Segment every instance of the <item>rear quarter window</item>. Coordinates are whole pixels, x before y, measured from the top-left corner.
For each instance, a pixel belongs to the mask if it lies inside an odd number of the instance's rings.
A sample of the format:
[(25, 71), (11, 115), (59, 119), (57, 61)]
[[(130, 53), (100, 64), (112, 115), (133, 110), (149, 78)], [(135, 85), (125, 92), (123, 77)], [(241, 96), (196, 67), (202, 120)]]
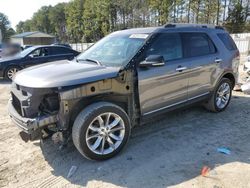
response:
[(68, 54), (73, 54), (72, 50), (67, 48), (61, 47), (54, 47), (53, 50), (53, 55)]
[(223, 43), (226, 48), (231, 51), (233, 50), (237, 50), (237, 47), (235, 43), (229, 34), (225, 33), (218, 33), (217, 35), (219, 38)]

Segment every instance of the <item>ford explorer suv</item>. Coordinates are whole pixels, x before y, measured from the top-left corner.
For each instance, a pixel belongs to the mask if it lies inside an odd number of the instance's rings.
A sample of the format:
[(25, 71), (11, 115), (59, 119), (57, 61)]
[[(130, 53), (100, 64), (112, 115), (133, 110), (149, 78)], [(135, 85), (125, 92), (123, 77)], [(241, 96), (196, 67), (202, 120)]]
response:
[(88, 159), (97, 160), (104, 160), (112, 157), (119, 153), (128, 141), (132, 128), (165, 112), (199, 102), (212, 112), (220, 112), (226, 109), (230, 102), (232, 90), (237, 81), (239, 58), (239, 52), (235, 44), (227, 32), (222, 27), (206, 25), (188, 25), (169, 24), (160, 27), (123, 30), (115, 32), (105, 37), (71, 61), (65, 60), (31, 67), (17, 73), (13, 80), (11, 91), (11, 98), (8, 106), (11, 119), (22, 131), (20, 135), (26, 140), (40, 138), (44, 132), (53, 132), (60, 135), (61, 140), (64, 144), (72, 137), (74, 145), (80, 153)]

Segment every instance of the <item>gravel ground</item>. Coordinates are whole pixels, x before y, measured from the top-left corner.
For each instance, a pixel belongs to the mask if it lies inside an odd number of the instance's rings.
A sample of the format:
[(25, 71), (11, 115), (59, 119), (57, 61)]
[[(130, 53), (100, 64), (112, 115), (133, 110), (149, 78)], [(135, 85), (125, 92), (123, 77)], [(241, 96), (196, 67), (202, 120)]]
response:
[[(87, 160), (80, 155), (74, 147), (72, 142), (65, 148), (61, 151), (49, 138), (43, 142), (38, 141), (25, 143), (21, 140), (18, 134), (19, 129), (11, 123), (7, 113), (6, 107), (9, 96), (9, 83), (0, 80), (0, 187), (86, 187), (157, 187), (210, 188), (246, 188), (250, 187), (250, 97), (235, 91), (230, 105), (226, 111), (218, 114), (210, 113), (200, 107), (195, 107), (166, 114), (163, 118), (151, 120), (152, 122), (137, 128), (132, 131), (132, 136), (126, 148), (116, 157), (110, 160), (102, 162), (96, 162)], [(230, 155), (221, 154), (216, 151), (218, 147), (228, 147), (231, 151)], [(208, 166), (211, 170), (205, 178), (201, 176), (201, 170), (203, 166)], [(76, 171), (69, 179), (67, 175), (72, 165), (77, 167)]]

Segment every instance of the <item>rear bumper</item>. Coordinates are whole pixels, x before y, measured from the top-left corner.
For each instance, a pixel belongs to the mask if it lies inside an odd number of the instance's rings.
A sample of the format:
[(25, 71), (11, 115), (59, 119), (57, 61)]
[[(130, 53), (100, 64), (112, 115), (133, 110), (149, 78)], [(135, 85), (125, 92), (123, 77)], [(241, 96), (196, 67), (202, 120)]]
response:
[(12, 103), (12, 100), (9, 100), (8, 105), (8, 109), (9, 115), (11, 119), (14, 123), (16, 125), (23, 131), (29, 135), (30, 135), (30, 139), (32, 140), (40, 133), (42, 128), (44, 128), (49, 125), (54, 124), (58, 121), (57, 115), (53, 115), (39, 116), (35, 118), (27, 118), (23, 117), (17, 112)]

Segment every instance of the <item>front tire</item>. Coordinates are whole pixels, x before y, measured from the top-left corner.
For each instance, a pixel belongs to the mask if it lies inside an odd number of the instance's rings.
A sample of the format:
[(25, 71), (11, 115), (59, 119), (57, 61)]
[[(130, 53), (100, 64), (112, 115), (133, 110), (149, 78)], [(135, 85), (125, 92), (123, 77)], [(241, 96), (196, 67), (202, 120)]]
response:
[(208, 110), (212, 112), (220, 112), (225, 110), (229, 104), (231, 99), (233, 86), (232, 87), (232, 82), (227, 78), (222, 78), (221, 80), (212, 94), (212, 95), (208, 102), (204, 104), (205, 108)]
[(12, 81), (13, 78), (16, 73), (21, 70), (20, 67), (16, 66), (11, 66), (7, 68), (5, 72), (5, 78), (10, 81)]
[(85, 157), (89, 159), (96, 160), (105, 160), (111, 158), (120, 152), (127, 142), (129, 138), (130, 134), (131, 125), (130, 124), (129, 118), (125, 111), (120, 107), (114, 104), (107, 102), (98, 102), (90, 105), (80, 112), (75, 121), (73, 125), (72, 132), (72, 136), (73, 142), (76, 147), (81, 154)]

